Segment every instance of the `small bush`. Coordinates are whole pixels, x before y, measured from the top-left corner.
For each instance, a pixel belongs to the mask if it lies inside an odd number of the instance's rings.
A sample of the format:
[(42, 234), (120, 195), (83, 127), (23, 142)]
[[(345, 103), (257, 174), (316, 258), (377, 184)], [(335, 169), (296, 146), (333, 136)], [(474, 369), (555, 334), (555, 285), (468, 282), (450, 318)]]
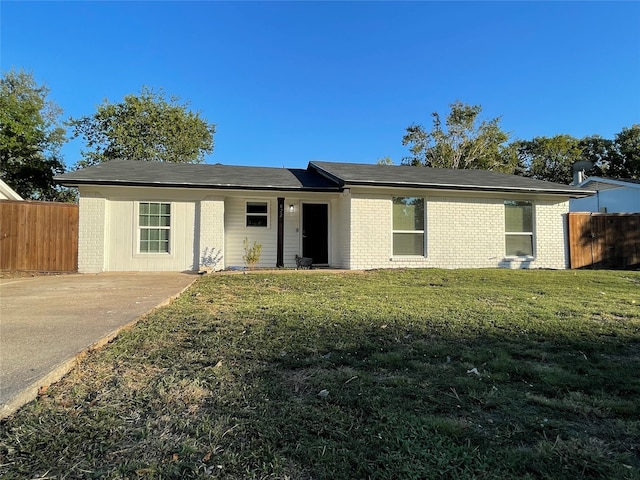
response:
[(250, 268), (254, 267), (260, 260), (261, 252), (262, 245), (254, 241), (251, 246), (247, 237), (246, 236), (243, 242), (244, 252), (243, 259), (247, 267)]

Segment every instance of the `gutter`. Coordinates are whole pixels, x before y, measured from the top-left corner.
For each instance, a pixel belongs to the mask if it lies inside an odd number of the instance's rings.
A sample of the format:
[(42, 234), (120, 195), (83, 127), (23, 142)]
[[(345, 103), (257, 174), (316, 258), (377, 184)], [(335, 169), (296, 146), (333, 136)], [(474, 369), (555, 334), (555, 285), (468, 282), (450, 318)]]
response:
[(394, 182), (378, 182), (356, 181), (354, 182), (348, 182), (344, 183), (344, 187), (358, 186), (381, 187), (392, 187), (396, 188), (401, 187), (409, 188), (441, 190), (464, 191), (506, 192), (519, 193), (531, 193), (561, 195), (570, 196), (574, 198), (584, 197), (596, 194), (596, 191), (586, 190), (560, 190), (536, 188), (516, 187), (508, 187), (484, 186), (449, 184), (402, 183)]
[(207, 189), (238, 190), (280, 191), (295, 192), (313, 192), (340, 193), (345, 189), (338, 187), (299, 187), (267, 185), (263, 186), (232, 185), (228, 184), (222, 185), (198, 184), (144, 182), (85, 180), (59, 180), (54, 177), (54, 180), (61, 185), (68, 187), (77, 187), (85, 185), (108, 186), (144, 187), (165, 188)]

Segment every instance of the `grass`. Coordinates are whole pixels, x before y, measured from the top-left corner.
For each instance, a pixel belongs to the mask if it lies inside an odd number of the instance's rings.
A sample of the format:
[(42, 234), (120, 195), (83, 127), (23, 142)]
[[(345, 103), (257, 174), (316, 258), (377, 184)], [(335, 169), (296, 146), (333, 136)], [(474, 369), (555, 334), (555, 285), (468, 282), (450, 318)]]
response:
[(77, 367), (68, 376), (0, 426), (0, 476), (7, 479), (54, 478), (393, 479), (558, 479), (563, 478), (638, 479), (640, 470), (640, 273), (595, 271), (411, 270), (339, 274), (303, 273), (205, 276), (170, 306), (158, 310)]

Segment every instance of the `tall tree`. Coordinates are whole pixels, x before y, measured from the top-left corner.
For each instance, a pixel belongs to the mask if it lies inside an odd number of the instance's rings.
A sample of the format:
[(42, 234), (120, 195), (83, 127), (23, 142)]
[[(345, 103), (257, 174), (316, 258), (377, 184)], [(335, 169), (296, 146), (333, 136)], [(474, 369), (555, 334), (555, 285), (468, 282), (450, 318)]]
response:
[(25, 199), (42, 200), (68, 200), (73, 198), (73, 194), (67, 189), (57, 187), (53, 179), (54, 175), (63, 173), (65, 169), (60, 153), (60, 148), (65, 142), (65, 131), (59, 120), (62, 110), (48, 99), (49, 89), (44, 85), (38, 85), (31, 74), (22, 70), (16, 71), (12, 69), (0, 79), (0, 177), (19, 194)]
[(532, 140), (516, 142), (521, 164), (526, 168), (524, 175), (536, 179), (566, 184), (570, 184), (573, 179), (572, 164), (582, 159), (582, 151), (579, 140), (569, 135), (557, 135), (553, 137), (536, 137)]
[(507, 172), (511, 173), (516, 169), (515, 157), (506, 145), (510, 135), (500, 128), (500, 118), (480, 121), (481, 105), (467, 105), (458, 101), (450, 105), (452, 111), (447, 115), (444, 126), (438, 112), (432, 113), (433, 127), (429, 132), (421, 125), (413, 124), (408, 127), (402, 141), (404, 146), (408, 145), (412, 156), (403, 159), (403, 164), (428, 166), (432, 167), (462, 169), (482, 169)]
[(573, 164), (578, 161), (590, 161), (594, 166), (586, 172), (588, 176), (601, 175), (614, 178), (640, 178), (640, 125), (634, 125), (629, 128), (624, 128), (617, 134), (613, 140), (604, 138), (598, 135), (593, 135), (578, 139), (569, 135), (557, 135), (553, 137), (537, 137), (528, 141), (517, 141), (512, 144), (517, 151), (520, 163), (523, 168), (523, 175), (535, 178), (559, 183), (570, 184), (573, 180)]
[(640, 179), (640, 124), (634, 124), (632, 127), (623, 129), (615, 135), (613, 142), (613, 151), (610, 156), (607, 166), (607, 175), (612, 177), (625, 178)]
[(173, 162), (199, 163), (204, 160), (204, 155), (213, 152), (215, 127), (200, 117), (200, 113), (188, 110), (188, 103), (180, 103), (180, 99), (172, 96), (167, 100), (163, 91), (155, 92), (147, 87), (143, 87), (139, 95), (127, 95), (122, 102), (113, 104), (106, 100), (98, 106), (96, 114), (69, 120), (69, 124), (73, 129), (73, 137), (83, 137), (89, 150), (82, 151), (83, 159), (77, 163), (79, 168), (115, 159)]
[(590, 135), (579, 140), (578, 145), (581, 150), (580, 160), (590, 161), (594, 166), (586, 173), (590, 176), (598, 176), (605, 175), (612, 156), (615, 150), (613, 141), (609, 139), (604, 138), (599, 135)]

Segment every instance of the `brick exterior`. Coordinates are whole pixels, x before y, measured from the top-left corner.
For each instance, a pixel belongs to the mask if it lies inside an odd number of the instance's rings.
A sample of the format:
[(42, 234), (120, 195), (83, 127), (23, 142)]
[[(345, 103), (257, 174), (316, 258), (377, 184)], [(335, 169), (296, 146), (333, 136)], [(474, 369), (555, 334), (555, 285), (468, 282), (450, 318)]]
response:
[(422, 257), (393, 257), (392, 252), (392, 195), (379, 195), (353, 194), (351, 201), (350, 269), (399, 268), (496, 268), (550, 268), (563, 269), (567, 267), (567, 250), (565, 240), (565, 218), (568, 208), (568, 201), (534, 200), (534, 258), (509, 258), (505, 254), (504, 211), (504, 198), (469, 198), (425, 196), (426, 229), (426, 255)]
[[(199, 248), (200, 268), (205, 267), (212, 268), (217, 271), (225, 268), (224, 254), (225, 248), (224, 213), (225, 215), (224, 198), (218, 197), (207, 197), (199, 202), (199, 215), (198, 219), (199, 225)], [(210, 259), (215, 259), (219, 261), (214, 265), (203, 265), (206, 263), (205, 254)]]
[(83, 193), (79, 201), (79, 224), (78, 269), (79, 273), (96, 273), (103, 272), (105, 268), (105, 246), (106, 224), (106, 199), (94, 196), (90, 193)]
[[(458, 195), (422, 190), (377, 189), (364, 187), (354, 187), (342, 193), (325, 196), (309, 193), (296, 198), (286, 197), (285, 205), (294, 205), (294, 212), (285, 214), (284, 262), (287, 267), (295, 266), (294, 255), (300, 252), (301, 232), (301, 207), (304, 202), (329, 204), (330, 267), (350, 269), (402, 268), (567, 268), (566, 223), (569, 201), (565, 197), (508, 195), (462, 193)], [(276, 262), (277, 194), (237, 192), (223, 196), (210, 196), (205, 192), (182, 190), (158, 190), (105, 188), (101, 190), (81, 190), (79, 228), (79, 272), (94, 273), (106, 271), (196, 270), (202, 266), (204, 252), (219, 258), (216, 270), (242, 265), (243, 239), (256, 240), (263, 245), (260, 266), (273, 267)], [(422, 196), (425, 200), (425, 256), (397, 257), (392, 255), (392, 196)], [(172, 254), (166, 256), (136, 254), (136, 223), (135, 200), (172, 201)], [(533, 201), (534, 205), (534, 256), (530, 258), (509, 258), (505, 256), (504, 203), (505, 198)], [(248, 199), (264, 199), (270, 203), (270, 228), (249, 228), (245, 226), (245, 204)]]

